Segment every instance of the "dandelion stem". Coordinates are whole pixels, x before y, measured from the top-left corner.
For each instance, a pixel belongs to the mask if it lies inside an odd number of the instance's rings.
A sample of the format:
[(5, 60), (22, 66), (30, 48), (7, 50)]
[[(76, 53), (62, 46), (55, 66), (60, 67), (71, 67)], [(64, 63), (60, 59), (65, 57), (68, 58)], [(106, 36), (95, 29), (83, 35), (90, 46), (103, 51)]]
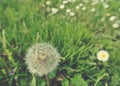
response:
[(36, 86), (36, 78), (34, 74), (32, 74), (32, 77), (31, 86)]
[(50, 86), (50, 84), (49, 80), (48, 75), (45, 75), (47, 83), (47, 86)]

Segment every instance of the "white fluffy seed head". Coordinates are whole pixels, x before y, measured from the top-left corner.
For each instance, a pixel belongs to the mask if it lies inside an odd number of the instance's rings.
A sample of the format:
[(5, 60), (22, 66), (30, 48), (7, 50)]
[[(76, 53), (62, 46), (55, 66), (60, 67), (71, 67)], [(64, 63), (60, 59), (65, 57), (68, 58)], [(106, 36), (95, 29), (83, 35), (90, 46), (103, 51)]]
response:
[(60, 55), (56, 49), (56, 47), (55, 49), (52, 45), (45, 43), (42, 43), (34, 45), (33, 46), (29, 48), (26, 54), (25, 61), (26, 64), (29, 70), (29, 72), (30, 72), (37, 75), (42, 76), (47, 74), (53, 71), (58, 65), (58, 64), (60, 61), (61, 56)]

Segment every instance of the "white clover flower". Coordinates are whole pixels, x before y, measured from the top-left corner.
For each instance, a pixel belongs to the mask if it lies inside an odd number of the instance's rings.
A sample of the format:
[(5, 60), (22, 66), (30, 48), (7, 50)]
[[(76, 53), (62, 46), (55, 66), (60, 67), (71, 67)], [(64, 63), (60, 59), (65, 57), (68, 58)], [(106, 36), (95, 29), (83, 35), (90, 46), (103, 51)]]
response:
[(68, 9), (67, 8), (66, 13), (69, 13), (71, 10), (72, 9)]
[(76, 7), (77, 11), (80, 7), (78, 4)]
[(50, 5), (51, 3), (52, 2), (48, 1), (47, 0), (46, 5)]
[(97, 54), (97, 59), (100, 61), (104, 61), (102, 62), (108, 61), (109, 57), (109, 53), (108, 52), (104, 50), (100, 50)]
[(82, 7), (82, 10), (85, 11), (86, 9), (86, 7)]
[(116, 16), (111, 16), (109, 19), (109, 21), (114, 21), (116, 18)]
[(54, 70), (58, 65), (58, 64), (60, 61), (61, 56), (60, 55), (56, 49), (56, 48), (53, 47), (53, 46), (46, 43), (42, 43), (34, 45), (28, 49), (26, 54), (25, 61), (26, 64), (29, 70), (29, 72), (30, 72), (37, 75), (41, 76), (46, 75)]
[(114, 28), (118, 28), (119, 26), (119, 24), (117, 23), (115, 23), (111, 26)]
[(64, 9), (65, 7), (65, 5), (63, 3), (61, 6), (60, 4), (60, 9)]
[(76, 14), (74, 12), (70, 12), (69, 14), (70, 16), (74, 16)]
[(96, 10), (97, 9), (93, 8), (92, 7), (91, 12), (95, 12)]
[(56, 8), (52, 8), (51, 10), (52, 14), (56, 14), (59, 10)]

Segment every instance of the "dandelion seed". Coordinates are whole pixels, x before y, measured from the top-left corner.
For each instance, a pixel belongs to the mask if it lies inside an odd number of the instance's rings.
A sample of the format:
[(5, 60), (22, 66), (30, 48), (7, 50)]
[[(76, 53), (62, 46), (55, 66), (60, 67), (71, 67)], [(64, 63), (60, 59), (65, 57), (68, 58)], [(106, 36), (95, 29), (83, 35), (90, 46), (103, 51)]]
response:
[(45, 43), (42, 43), (34, 45), (33, 46), (29, 48), (26, 54), (25, 61), (26, 65), (28, 66), (29, 72), (34, 73), (32, 74), (36, 74), (40, 76), (46, 75), (51, 72), (57, 67), (61, 57), (57, 50), (51, 45)]
[(59, 10), (57, 8), (53, 8), (51, 9), (52, 13), (52, 14), (56, 14)]
[(109, 19), (109, 21), (114, 21), (116, 18), (116, 16), (111, 16)]
[(60, 5), (60, 9), (64, 9), (65, 7), (64, 3), (63, 5)]
[(108, 61), (109, 57), (109, 56), (108, 52), (104, 50), (100, 50), (97, 54), (97, 57), (99, 61), (104, 61), (102, 62)]
[(118, 28), (119, 26), (119, 24), (117, 23), (115, 23), (111, 26), (114, 28)]

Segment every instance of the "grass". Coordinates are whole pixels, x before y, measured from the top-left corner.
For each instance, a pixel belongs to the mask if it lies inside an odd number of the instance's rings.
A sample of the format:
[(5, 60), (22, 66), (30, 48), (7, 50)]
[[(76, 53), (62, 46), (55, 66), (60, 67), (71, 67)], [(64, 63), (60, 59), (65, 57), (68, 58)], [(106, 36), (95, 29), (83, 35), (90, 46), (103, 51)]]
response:
[[(32, 74), (28, 70), (26, 65), (24, 62), (25, 55), (28, 48), (32, 45), (36, 43), (46, 42), (51, 44), (57, 48), (59, 52), (62, 57), (60, 64), (57, 69), (48, 75), (51, 85), (52, 86), (120, 86), (120, 68), (119, 70), (120, 64), (120, 56), (119, 58), (120, 48), (119, 46), (120, 42), (120, 27), (117, 28), (112, 27), (112, 25), (120, 20), (120, 6), (119, 8), (120, 0), (110, 1), (106, 1), (107, 4), (109, 4), (109, 8), (104, 8), (102, 3), (100, 2), (96, 5), (91, 5), (92, 1), (85, 3), (81, 0), (76, 0), (76, 2), (66, 4), (64, 9), (60, 9), (58, 13), (54, 14), (51, 14), (48, 9), (54, 7), (59, 8), (60, 4), (62, 4), (62, 1), (58, 0), (59, 1), (49, 0), (53, 3), (49, 6), (45, 5), (46, 1), (42, 0), (0, 0), (0, 58), (0, 85), (5, 86), (29, 86), (32, 80)], [(97, 54), (101, 50), (106, 50), (110, 56), (108, 62), (102, 62), (97, 59)], [(36, 76), (37, 83), (35, 84), (38, 86), (46, 86), (47, 84), (45, 77)], [(76, 14), (72, 17), (67, 14), (65, 10), (70, 8)], [(75, 6), (80, 3), (88, 9), (82, 11), (82, 7), (76, 11)], [(109, 21), (110, 16), (115, 16), (118, 18), (114, 21)], [(91, 12), (92, 7), (97, 10), (95, 12)], [(13, 69), (14, 74), (10, 74)]]

